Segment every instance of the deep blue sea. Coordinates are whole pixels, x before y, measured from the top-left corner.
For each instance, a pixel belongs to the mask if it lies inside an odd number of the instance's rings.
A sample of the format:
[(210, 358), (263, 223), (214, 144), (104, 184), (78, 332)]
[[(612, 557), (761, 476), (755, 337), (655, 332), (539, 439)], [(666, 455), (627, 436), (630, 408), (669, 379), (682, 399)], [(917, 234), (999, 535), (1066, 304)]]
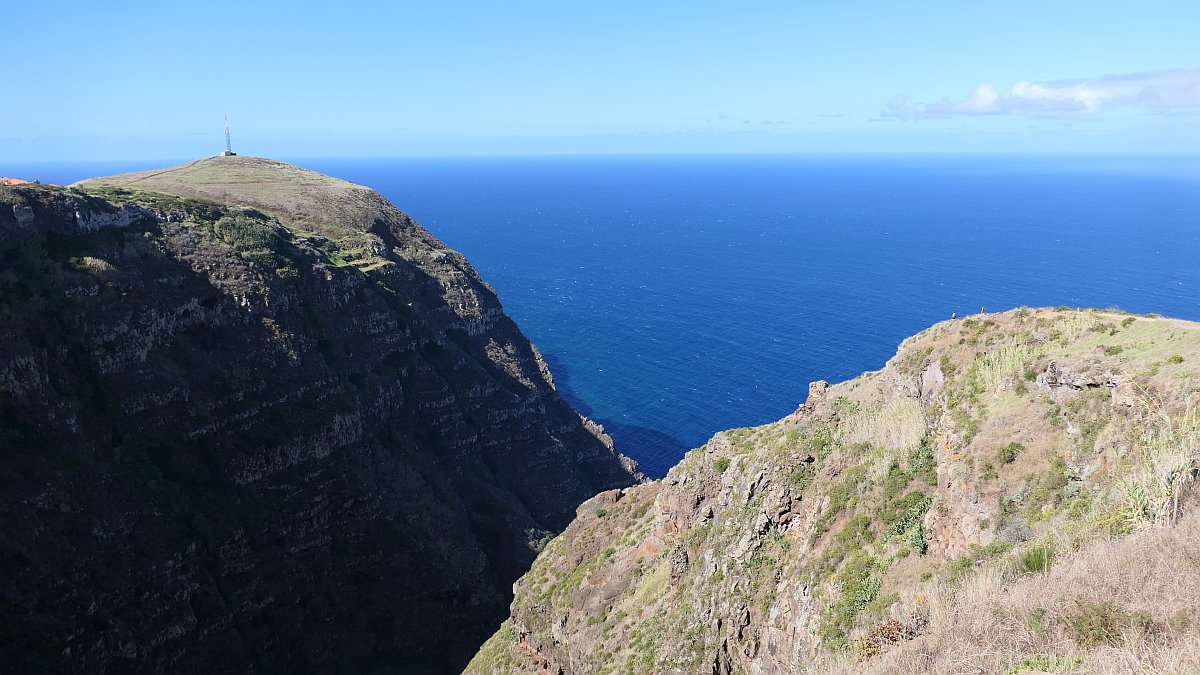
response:
[[(1200, 158), (1127, 156), (676, 156), (670, 157), (470, 158), (363, 160), (293, 160), (300, 165), (376, 188), (452, 247), (464, 253), (497, 291), (507, 310), (546, 356), (563, 394), (581, 411), (604, 424), (620, 450), (636, 458), (650, 476), (661, 476), (687, 449), (700, 445), (715, 431), (777, 420), (804, 400), (811, 380), (839, 381), (882, 366), (903, 338), (951, 315), (1029, 305), (1103, 306), (1200, 320)], [(0, 162), (0, 173), (63, 183), (94, 175), (149, 168), (146, 163), (17, 166)]]

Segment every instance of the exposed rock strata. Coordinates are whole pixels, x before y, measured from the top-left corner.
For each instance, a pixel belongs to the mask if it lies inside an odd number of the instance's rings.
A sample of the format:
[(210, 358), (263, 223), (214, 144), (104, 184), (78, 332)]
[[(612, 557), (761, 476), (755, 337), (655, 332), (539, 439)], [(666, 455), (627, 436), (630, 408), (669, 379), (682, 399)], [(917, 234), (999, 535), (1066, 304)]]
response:
[(459, 667), (503, 616), (513, 579), (527, 568), (540, 542), (566, 525), (578, 504), (600, 491), (629, 485), (639, 477), (634, 466), (556, 394), (543, 361), (472, 267), (373, 191), (279, 164), (251, 158), (218, 158), (175, 170), (91, 182), (84, 192), (33, 186), (0, 188), (0, 651), (6, 671), (170, 672), (447, 671)]

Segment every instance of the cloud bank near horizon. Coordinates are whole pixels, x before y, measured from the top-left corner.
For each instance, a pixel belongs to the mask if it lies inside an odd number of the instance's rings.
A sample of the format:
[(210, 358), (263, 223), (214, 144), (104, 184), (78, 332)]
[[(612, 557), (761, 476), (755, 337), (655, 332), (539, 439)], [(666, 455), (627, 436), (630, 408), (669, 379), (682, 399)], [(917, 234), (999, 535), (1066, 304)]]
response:
[(1093, 116), (1113, 108), (1134, 107), (1160, 112), (1182, 109), (1200, 109), (1200, 68), (1181, 68), (1150, 72), (1112, 75), (1081, 79), (1067, 79), (1017, 83), (1008, 93), (1001, 93), (990, 83), (982, 83), (964, 100), (944, 98), (929, 104), (914, 102), (910, 97), (900, 96), (889, 102), (885, 115), (906, 119), (929, 119), (955, 116), (1008, 115), (1067, 118)]

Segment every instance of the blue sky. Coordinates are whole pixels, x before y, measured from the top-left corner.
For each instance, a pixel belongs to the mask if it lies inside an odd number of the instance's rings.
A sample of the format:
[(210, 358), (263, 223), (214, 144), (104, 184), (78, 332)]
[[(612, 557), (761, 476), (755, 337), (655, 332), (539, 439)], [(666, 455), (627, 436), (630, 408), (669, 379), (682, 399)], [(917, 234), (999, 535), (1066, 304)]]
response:
[(619, 2), (271, 2), (9, 2), (0, 12), (0, 58), (6, 66), (0, 118), (0, 162), (118, 159), (191, 159), (221, 150), (223, 114), (231, 118), (236, 151), (282, 157), (631, 152), (1200, 152), (1200, 1), (1110, 2)]

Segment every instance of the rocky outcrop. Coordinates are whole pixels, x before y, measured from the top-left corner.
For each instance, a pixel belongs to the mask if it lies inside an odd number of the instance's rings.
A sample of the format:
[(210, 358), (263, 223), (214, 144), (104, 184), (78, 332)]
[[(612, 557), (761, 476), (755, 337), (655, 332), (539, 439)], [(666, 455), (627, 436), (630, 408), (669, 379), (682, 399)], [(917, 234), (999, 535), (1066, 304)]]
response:
[[(472, 661), (467, 673), (588, 673), (615, 672), (772, 674), (839, 671), (918, 642), (938, 619), (927, 599), (986, 566), (998, 575), (1022, 576), (1047, 566), (1045, 550), (1069, 550), (1131, 516), (1136, 523), (1151, 519), (1121, 502), (1123, 493), (1164, 494), (1151, 475), (1164, 447), (1183, 448), (1171, 474), (1186, 482), (1200, 460), (1194, 436), (1200, 398), (1200, 324), (1096, 311), (1023, 310), (941, 323), (906, 341), (883, 369), (840, 384), (812, 383), (807, 401), (790, 416), (762, 427), (724, 431), (683, 458), (662, 480), (600, 495), (579, 508), (576, 520), (548, 546), (517, 586), (510, 618)], [(1190, 434), (1161, 444), (1167, 433)], [(1119, 395), (1127, 386), (1136, 405)]]
[(66, 190), (39, 186), (0, 187), (0, 657), (12, 672), (447, 672), (457, 670), (504, 615), (513, 580), (528, 567), (542, 541), (568, 524), (580, 503), (600, 491), (628, 486), (640, 477), (632, 463), (614, 452), (610, 440), (557, 396), (544, 363), (470, 265), (378, 195), (362, 188), (266, 160), (236, 157), (207, 160), (160, 173), (104, 179)]

